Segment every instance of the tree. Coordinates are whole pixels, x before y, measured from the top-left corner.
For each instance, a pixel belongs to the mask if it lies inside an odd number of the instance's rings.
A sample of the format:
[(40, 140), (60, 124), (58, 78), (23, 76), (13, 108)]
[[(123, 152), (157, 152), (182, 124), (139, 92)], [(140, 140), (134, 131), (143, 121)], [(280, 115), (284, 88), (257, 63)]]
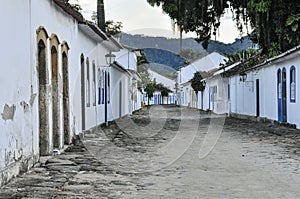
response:
[(121, 33), (121, 29), (123, 28), (122, 22), (116, 22), (116, 24), (113, 20), (110, 20), (106, 21), (105, 25), (106, 33), (107, 33), (111, 35), (115, 36)]
[(182, 49), (179, 53), (180, 56), (185, 58), (187, 61), (192, 62), (195, 60), (200, 58), (201, 57), (201, 53), (199, 51), (197, 52), (193, 51), (193, 49), (188, 48), (186, 49)]
[[(71, 6), (71, 7), (78, 12), (81, 12), (82, 10), (82, 8), (80, 4), (77, 3), (73, 3), (69, 5)], [(67, 2), (68, 2), (68, 1), (67, 0)]]
[(150, 99), (153, 98), (154, 93), (156, 89), (155, 88), (155, 84), (152, 82), (151, 82), (147, 84), (145, 88), (145, 92), (147, 93), (148, 99), (148, 106), (150, 103)]
[(194, 77), (191, 80), (191, 85), (197, 96), (198, 99), (198, 92), (201, 91), (202, 102), (201, 105), (201, 109), (203, 109), (203, 92), (205, 88), (205, 87), (202, 81), (203, 78), (202, 77), (201, 72), (198, 71), (194, 73)]
[(189, 24), (188, 23), (187, 24), (188, 20), (187, 18), (189, 13), (185, 12), (190, 9), (191, 9), (189, 4), (184, 0), (162, 0), (164, 1), (156, 0), (147, 0), (149, 4), (153, 6), (156, 5), (162, 5), (162, 8), (164, 12), (168, 13), (168, 14), (174, 23), (174, 30), (176, 25), (177, 26), (179, 30), (180, 34), (180, 50), (182, 50), (182, 36), (184, 30), (185, 32), (188, 28)]
[[(184, 31), (189, 32), (189, 31), (197, 33), (196, 41), (202, 42), (202, 46), (206, 49), (208, 47), (209, 41), (212, 35), (216, 35), (216, 31), (220, 25), (220, 18), (224, 12), (225, 8), (230, 8), (233, 10), (238, 29), (242, 32), (243, 28), (246, 24), (250, 24), (253, 30), (250, 37), (253, 42), (259, 44), (262, 50), (262, 53), (269, 56), (273, 56), (290, 48), (300, 44), (300, 30), (299, 26), (300, 16), (300, 7), (296, 4), (294, 0), (221, 0), (187, 0), (183, 1), (177, 0), (147, 0), (152, 6), (157, 5), (162, 5), (163, 11), (167, 13), (175, 22), (179, 24)], [(180, 1), (181, 9), (176, 6)]]
[(141, 81), (138, 81), (138, 88), (141, 92), (143, 87), (143, 86), (148, 84), (152, 82), (150, 76), (149, 71), (148, 73), (149, 65), (149, 61), (148, 61), (146, 56), (144, 52), (142, 51), (140, 51), (141, 54), (142, 55), (137, 57), (137, 71), (141, 78)]
[(226, 54), (226, 57), (229, 59), (226, 61), (226, 65), (230, 65), (235, 63), (241, 61), (241, 62), (247, 60), (256, 55), (259, 54), (260, 51), (259, 50), (251, 49), (252, 48), (245, 50), (246, 49), (242, 50), (236, 51), (236, 53), (232, 54)]
[[(105, 22), (105, 30), (107, 34), (112, 35), (114, 36), (119, 34), (121, 33), (121, 29), (123, 28), (122, 22), (116, 22), (116, 24), (113, 20), (109, 20)], [(93, 13), (91, 17), (91, 20), (96, 24), (98, 24), (98, 19), (97, 12), (93, 11)]]

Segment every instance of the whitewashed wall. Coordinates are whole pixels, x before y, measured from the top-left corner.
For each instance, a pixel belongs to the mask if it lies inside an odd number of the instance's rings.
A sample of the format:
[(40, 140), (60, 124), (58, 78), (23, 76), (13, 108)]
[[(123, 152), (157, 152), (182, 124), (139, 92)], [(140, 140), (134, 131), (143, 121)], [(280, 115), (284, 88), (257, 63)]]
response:
[[(130, 96), (128, 90), (129, 92), (129, 86), (130, 76), (125, 72), (121, 70), (116, 67), (110, 67), (111, 77), (111, 97), (111, 102), (109, 105), (109, 121), (116, 119), (125, 115), (130, 114), (129, 111), (129, 100)], [(120, 90), (121, 87), (121, 92)]]
[(36, 93), (32, 87), (32, 80), (33, 70), (32, 66), (36, 65), (31, 58), (36, 55), (30, 45), (34, 45), (31, 40), (30, 15), (30, 6), (28, 1), (18, 1), (14, 2), (8, 1), (4, 1), (0, 4), (2, 9), (0, 15), (3, 27), (0, 39), (2, 46), (1, 58), (2, 62), (1, 67), (2, 71), (0, 75), (0, 85), (2, 86), (0, 96), (0, 113), (1, 111), (0, 123), (0, 186), (7, 180), (18, 174), (22, 163), (29, 162), (23, 166), (28, 168), (37, 160), (38, 152), (37, 144), (38, 134), (38, 130), (36, 112)]
[[(245, 82), (240, 81), (238, 75), (234, 76), (230, 78), (230, 112), (239, 114), (244, 115), (264, 117), (265, 118), (278, 121), (278, 104), (277, 81), (277, 73), (278, 69), (286, 68), (287, 88), (287, 122), (292, 124), (296, 124), (297, 128), (300, 128), (300, 123), (299, 110), (300, 106), (299, 99), (299, 93), (300, 91), (298, 78), (300, 74), (299, 69), (300, 58), (295, 52), (294, 54), (285, 56), (281, 59), (277, 59), (274, 61), (255, 70), (251, 71), (247, 73), (247, 78)], [(290, 101), (290, 70), (291, 66), (295, 66), (296, 70), (296, 103)], [(259, 108), (260, 110), (258, 116), (256, 110), (257, 106), (256, 95), (256, 80), (259, 79)]]
[[(218, 114), (221, 114), (228, 113), (228, 84), (229, 82), (227, 78), (224, 78), (219, 75), (215, 75), (205, 80), (206, 81), (206, 85), (203, 98), (204, 98), (204, 105), (203, 109), (205, 110), (209, 109)], [(215, 95), (215, 99), (213, 100), (210, 93), (211, 92), (213, 87), (216, 87), (217, 91)], [(201, 104), (201, 101), (198, 103)], [(201, 106), (202, 105), (198, 106), (201, 107)]]
[(172, 91), (175, 92), (175, 80), (173, 80), (158, 73), (154, 71), (150, 70), (148, 70), (149, 73), (152, 80), (156, 79), (156, 83), (160, 83), (164, 85), (164, 86), (168, 88)]
[[(0, 122), (0, 185), (19, 173), (21, 168), (25, 169), (30, 167), (38, 160), (39, 152), (39, 112), (38, 97), (39, 93), (37, 53), (37, 30), (43, 26), (48, 35), (46, 56), (47, 62), (48, 78), (48, 86), (51, 91), (51, 65), (50, 38), (55, 35), (59, 39), (58, 56), (58, 70), (59, 82), (61, 82), (63, 77), (62, 70), (62, 54), (61, 44), (66, 42), (70, 48), (68, 53), (69, 79), (69, 108), (71, 136), (75, 133), (79, 133), (82, 129), (81, 116), (81, 70), (80, 57), (83, 52), (85, 59), (85, 67), (87, 56), (89, 58), (90, 68), (90, 106), (86, 110), (86, 128), (90, 128), (98, 124), (102, 123), (101, 116), (104, 112), (102, 105), (93, 106), (93, 99), (95, 91), (92, 88), (93, 60), (97, 68), (105, 65), (105, 60), (104, 56), (109, 52), (108, 48), (96, 42), (79, 30), (77, 22), (73, 17), (69, 15), (59, 7), (51, 0), (34, 0), (28, 1), (14, 0), (12, 1), (6, 1), (2, 3), (3, 10), (0, 15), (4, 19), (2, 24), (6, 27), (1, 34), (1, 41), (5, 48), (5, 54), (2, 53), (2, 70), (8, 72), (0, 74), (0, 81), (1, 85), (5, 85), (5, 92), (0, 93), (0, 107), (2, 115), (2, 119)], [(53, 149), (52, 142), (52, 99), (50, 96), (48, 101), (49, 115), (49, 149)], [(62, 84), (59, 83), (59, 101), (61, 107), (62, 105)], [(59, 124), (63, 126), (63, 112), (60, 108)], [(60, 146), (63, 147), (63, 141), (61, 136)], [(125, 107), (123, 113), (129, 112)], [(128, 86), (128, 81), (123, 83)], [(60, 134), (63, 135), (62, 128)]]
[(130, 69), (136, 71), (137, 71), (137, 58), (135, 53), (125, 48), (123, 49), (122, 49), (118, 52), (113, 53), (116, 55), (116, 60), (126, 69)]
[(230, 109), (232, 113), (238, 113), (238, 114), (254, 116), (256, 115), (256, 99), (255, 88), (255, 84), (252, 71), (251, 73), (247, 73), (247, 79), (245, 82), (241, 81), (239, 75), (234, 76), (230, 78), (230, 101), (231, 107)]

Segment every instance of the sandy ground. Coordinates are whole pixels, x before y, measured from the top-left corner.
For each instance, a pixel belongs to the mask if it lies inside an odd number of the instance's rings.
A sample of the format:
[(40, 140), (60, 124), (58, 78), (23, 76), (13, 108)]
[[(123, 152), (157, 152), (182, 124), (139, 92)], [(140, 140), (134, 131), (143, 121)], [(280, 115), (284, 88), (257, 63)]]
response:
[(102, 126), (86, 132), (84, 138), (76, 141), (65, 153), (54, 157), (46, 157), (29, 172), (15, 179), (0, 190), (0, 198), (300, 198), (300, 175), (299, 170), (300, 132), (297, 130), (268, 123), (259, 123), (219, 116), (193, 109), (165, 106), (155, 106), (148, 110), (146, 109), (112, 123), (107, 127)]

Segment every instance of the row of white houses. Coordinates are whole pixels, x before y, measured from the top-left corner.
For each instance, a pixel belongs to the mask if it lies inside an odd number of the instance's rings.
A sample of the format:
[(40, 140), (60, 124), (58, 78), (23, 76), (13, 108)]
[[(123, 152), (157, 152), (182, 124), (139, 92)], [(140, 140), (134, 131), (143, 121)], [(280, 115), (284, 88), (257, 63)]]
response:
[(148, 69), (149, 75), (152, 81), (157, 83), (158, 84), (162, 84), (164, 87), (169, 89), (170, 91), (168, 94), (168, 96), (162, 96), (160, 91), (159, 90), (155, 91), (152, 98), (148, 100), (148, 98), (147, 93), (144, 93), (144, 99), (143, 97), (144, 104), (149, 105), (168, 104), (175, 104), (176, 102), (176, 82), (175, 80), (160, 74), (150, 69)]
[[(113, 38), (108, 36), (92, 23), (85, 20), (80, 13), (75, 11), (63, 0), (12, 0), (1, 2), (2, 10), (0, 14), (2, 21), (2, 28), (0, 40), (2, 45), (0, 83), (2, 92), (0, 94), (0, 186), (21, 172), (26, 170), (39, 160), (40, 155), (50, 155), (54, 149), (63, 149), (65, 145), (70, 144), (73, 136), (88, 129), (131, 113), (141, 107), (142, 95), (137, 88), (136, 82), (139, 78), (136, 74), (136, 67), (137, 59), (135, 50), (124, 47)], [(106, 62), (106, 55), (112, 58), (111, 53), (115, 54), (116, 62)]]
[[(297, 79), (300, 75), (299, 67), (300, 63), (300, 45), (275, 57), (269, 59), (259, 64), (241, 71), (246, 63), (240, 62), (224, 67), (216, 66), (211, 72), (211, 74), (204, 78), (205, 86), (205, 90), (196, 95), (190, 85), (190, 80), (188, 77), (187, 81), (180, 83), (180, 79), (178, 80), (180, 87), (178, 94), (181, 99), (177, 102), (184, 106), (189, 106), (206, 110), (210, 110), (219, 114), (226, 114), (235, 116), (269, 121), (273, 122), (286, 123), (294, 125), (299, 129), (300, 127), (300, 114), (299, 116), (300, 105), (299, 101), (300, 83)], [(194, 71), (203, 71), (200, 64), (196, 66), (199, 67)]]

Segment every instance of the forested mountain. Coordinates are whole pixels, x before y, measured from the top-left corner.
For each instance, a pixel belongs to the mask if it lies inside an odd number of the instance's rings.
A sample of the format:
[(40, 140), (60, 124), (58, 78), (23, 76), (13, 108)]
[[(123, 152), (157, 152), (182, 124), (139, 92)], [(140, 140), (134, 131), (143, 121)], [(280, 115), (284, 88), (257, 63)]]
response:
[(173, 68), (169, 66), (162, 64), (154, 63), (150, 63), (149, 66), (150, 69), (162, 75), (170, 78), (173, 79), (176, 77), (176, 73), (175, 75), (176, 70)]
[[(132, 35), (123, 33), (121, 39), (121, 43), (129, 46), (138, 48), (143, 49), (150, 64), (150, 68), (155, 71), (166, 76), (171, 74), (180, 67), (184, 65), (186, 61), (183, 57), (179, 56), (180, 50), (180, 39), (170, 39), (163, 37), (154, 37), (139, 35)], [(198, 53), (202, 56), (206, 55), (209, 53), (216, 51), (223, 54), (230, 54), (234, 53), (238, 50), (246, 49), (253, 46), (252, 42), (250, 41), (248, 37), (244, 37), (243, 40), (237, 40), (231, 44), (225, 44), (221, 42), (211, 40), (207, 51), (203, 49), (202, 45), (198, 43), (192, 38), (183, 39), (183, 49), (192, 49), (193, 51)]]
[(148, 60), (150, 63), (154, 63), (166, 65), (176, 70), (178, 68), (181, 66), (183, 66), (185, 62), (185, 59), (174, 53), (166, 50), (154, 48), (144, 48), (144, 51)]
[[(170, 39), (162, 37), (154, 37), (139, 35), (133, 35), (122, 33), (121, 42), (126, 45), (138, 48), (154, 48), (161, 49), (173, 52), (177, 54), (180, 52), (180, 39)], [(250, 47), (253, 47), (253, 43), (249, 40), (248, 35), (241, 40), (240, 39), (230, 44), (226, 44), (218, 41), (211, 40), (207, 51), (204, 50), (201, 44), (197, 43), (193, 38), (189, 38), (183, 39), (183, 49), (192, 49), (196, 52), (200, 52), (200, 54), (206, 54), (215, 51), (222, 53), (230, 54), (234, 53), (238, 50), (246, 49)]]

